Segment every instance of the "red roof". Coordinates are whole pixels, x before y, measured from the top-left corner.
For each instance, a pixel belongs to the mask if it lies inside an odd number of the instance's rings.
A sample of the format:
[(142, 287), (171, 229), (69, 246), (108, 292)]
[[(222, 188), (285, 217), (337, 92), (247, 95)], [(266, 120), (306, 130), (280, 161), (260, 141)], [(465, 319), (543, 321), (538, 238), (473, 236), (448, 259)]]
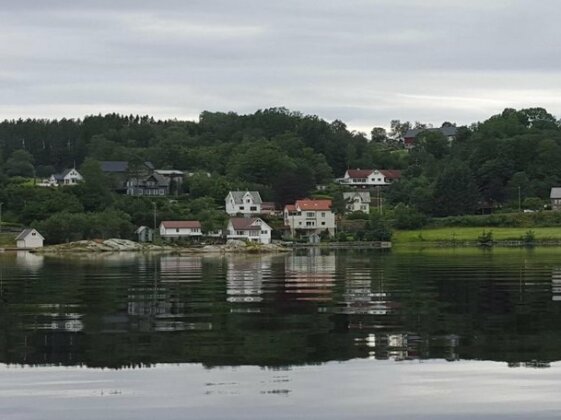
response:
[(330, 211), (332, 204), (332, 200), (327, 199), (315, 200), (307, 199), (303, 199), (305, 200), (300, 200), (296, 201), (295, 206), (297, 208), (304, 211)]
[(262, 210), (275, 210), (275, 203), (273, 202), (262, 202), (261, 207)]
[(197, 228), (201, 229), (201, 223), (198, 221), (162, 221), (161, 224), (162, 225), (167, 229), (181, 229), (192, 228), (190, 229)]
[(349, 169), (348, 168), (347, 173), (350, 178), (367, 178), (374, 171), (371, 169)]
[(239, 231), (248, 230), (261, 230), (261, 225), (253, 225), (256, 220), (259, 220), (256, 218), (231, 218), (230, 221), (234, 230), (241, 230)]
[(293, 204), (287, 204), (285, 207), (285, 211), (290, 211), (288, 212), (295, 211), (296, 211), (296, 206)]
[(399, 179), (401, 176), (401, 171), (399, 170), (380, 170), (380, 174), (381, 172), (386, 178), (393, 179)]

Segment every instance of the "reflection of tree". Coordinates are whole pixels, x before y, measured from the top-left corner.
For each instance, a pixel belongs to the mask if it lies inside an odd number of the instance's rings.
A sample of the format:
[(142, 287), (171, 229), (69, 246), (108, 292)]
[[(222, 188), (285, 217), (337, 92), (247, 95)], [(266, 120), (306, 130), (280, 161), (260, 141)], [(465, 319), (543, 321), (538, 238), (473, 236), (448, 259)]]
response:
[(333, 252), (314, 250), (283, 256), (235, 256), (221, 257), (161, 256), (85, 257), (78, 259), (45, 258), (41, 269), (29, 271), (15, 255), (0, 255), (0, 359), (5, 363), (56, 364), (80, 364), (115, 367), (145, 365), (160, 362), (200, 362), (210, 365), (252, 364), (278, 366), (365, 357), (402, 360), (415, 358), (486, 359), (506, 361), (512, 366), (546, 367), (550, 361), (561, 360), (561, 334), (557, 331), (561, 317), (561, 307), (556, 298), (559, 269), (543, 270), (548, 260), (536, 255), (526, 260), (506, 254), (393, 254), (356, 251)]

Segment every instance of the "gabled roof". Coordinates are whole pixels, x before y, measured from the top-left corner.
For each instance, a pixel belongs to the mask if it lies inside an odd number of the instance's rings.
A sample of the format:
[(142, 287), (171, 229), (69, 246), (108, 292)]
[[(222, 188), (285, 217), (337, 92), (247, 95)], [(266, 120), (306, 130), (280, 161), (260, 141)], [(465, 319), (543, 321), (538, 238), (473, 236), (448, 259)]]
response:
[(57, 174), (53, 174), (53, 177), (58, 181), (64, 180), (64, 178), (72, 171), (76, 169), (72, 168), (70, 169), (66, 169), (61, 173)]
[(349, 169), (348, 168), (347, 173), (350, 178), (367, 178), (369, 175), (373, 173), (373, 169)]
[(145, 230), (150, 230), (152, 229), (148, 227), (143, 225), (144, 226), (140, 226), (135, 232), (137, 234), (138, 234), (144, 231)]
[(404, 135), (404, 138), (414, 138), (420, 133), (426, 131), (433, 131), (431, 132), (440, 131), (445, 137), (456, 136), (457, 134), (457, 127), (455, 126), (444, 126), (446, 127), (434, 128), (430, 128), (412, 129), (408, 130)]
[(186, 229), (201, 228), (201, 223), (198, 221), (162, 221), (160, 225), (167, 229)]
[[(268, 226), (262, 219), (258, 218), (230, 218), (230, 222), (234, 230), (241, 230), (239, 231), (248, 230), (261, 230), (262, 226)], [(258, 220), (262, 223), (259, 225), (254, 223)]]
[(159, 186), (169, 186), (170, 182), (170, 179), (156, 172), (155, 172), (145, 178), (144, 181), (146, 181), (153, 177), (156, 182), (157, 182)]
[(358, 196), (361, 200), (363, 202), (369, 202), (371, 201), (371, 197), (369, 192), (347, 192), (342, 194), (345, 200), (351, 200)]
[(243, 199), (245, 195), (249, 193), (252, 197), (253, 202), (256, 204), (261, 204), (262, 200), (260, 195), (258, 191), (230, 191), (229, 193), (232, 197), (236, 205), (237, 204), (243, 204)]
[(38, 236), (40, 236), (43, 240), (44, 238), (39, 232), (34, 229), (30, 228), (32, 229), (25, 229), (16, 237), (16, 241), (22, 240), (24, 239), (33, 232), (36, 232)]
[(295, 207), (303, 211), (330, 211), (332, 204), (332, 200), (328, 199), (317, 200), (306, 199), (302, 200), (296, 200)]
[(386, 178), (393, 179), (397, 179), (401, 178), (401, 171), (399, 170), (379, 170), (379, 172), (383, 174)]
[(561, 199), (561, 187), (553, 187), (552, 189), (551, 187), (550, 198), (553, 199)]

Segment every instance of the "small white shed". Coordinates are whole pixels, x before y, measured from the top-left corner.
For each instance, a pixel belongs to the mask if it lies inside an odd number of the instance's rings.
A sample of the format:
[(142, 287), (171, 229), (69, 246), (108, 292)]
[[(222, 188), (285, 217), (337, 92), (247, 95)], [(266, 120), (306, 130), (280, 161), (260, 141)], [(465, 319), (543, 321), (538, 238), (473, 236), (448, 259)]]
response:
[(16, 238), (17, 244), (17, 248), (27, 249), (38, 248), (44, 247), (43, 246), (44, 237), (35, 229), (26, 229), (20, 233)]

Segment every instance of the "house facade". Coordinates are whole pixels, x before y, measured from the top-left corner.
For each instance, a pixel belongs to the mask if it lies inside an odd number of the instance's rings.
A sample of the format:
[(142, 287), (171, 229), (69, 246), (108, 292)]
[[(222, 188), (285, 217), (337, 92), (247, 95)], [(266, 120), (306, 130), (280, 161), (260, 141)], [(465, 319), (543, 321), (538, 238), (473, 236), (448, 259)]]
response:
[(293, 237), (300, 233), (308, 236), (314, 234), (320, 234), (327, 231), (330, 237), (335, 235), (336, 227), (335, 214), (331, 211), (332, 204), (332, 200), (321, 200), (303, 199), (295, 202), (294, 204), (285, 206), (284, 213), (284, 222), (285, 226), (289, 227), (291, 234)]
[(264, 244), (268, 244), (271, 243), (271, 236), (272, 230), (270, 226), (260, 218), (236, 217), (230, 219), (227, 226), (227, 239), (231, 239), (244, 240), (250, 242), (256, 242)]
[(561, 187), (552, 187), (551, 190), (550, 194), (551, 206), (552, 210), (557, 211), (561, 211)]
[(141, 226), (134, 232), (137, 236), (138, 240), (138, 242), (153, 242), (154, 230), (146, 226)]
[(129, 178), (126, 183), (126, 194), (133, 196), (166, 196), (169, 194), (170, 180), (166, 177), (155, 172), (148, 176), (141, 178)]
[(161, 221), (159, 229), (160, 237), (164, 239), (172, 239), (191, 238), (202, 237), (202, 227), (200, 221)]
[(346, 203), (346, 210), (349, 212), (355, 212), (359, 211), (368, 214), (370, 210), (371, 197), (369, 192), (360, 192), (356, 191), (352, 192), (343, 193), (343, 197)]
[(263, 201), (258, 191), (230, 191), (225, 199), (225, 205), (226, 213), (231, 216), (240, 215), (247, 217), (261, 214)]
[(24, 249), (32, 249), (44, 247), (43, 246), (44, 237), (35, 229), (26, 229), (20, 233), (16, 238), (16, 244), (17, 248)]
[(389, 185), (401, 178), (401, 171), (397, 170), (386, 170), (364, 169), (350, 169), (345, 172), (344, 177), (337, 180), (338, 183), (349, 186), (362, 188)]

